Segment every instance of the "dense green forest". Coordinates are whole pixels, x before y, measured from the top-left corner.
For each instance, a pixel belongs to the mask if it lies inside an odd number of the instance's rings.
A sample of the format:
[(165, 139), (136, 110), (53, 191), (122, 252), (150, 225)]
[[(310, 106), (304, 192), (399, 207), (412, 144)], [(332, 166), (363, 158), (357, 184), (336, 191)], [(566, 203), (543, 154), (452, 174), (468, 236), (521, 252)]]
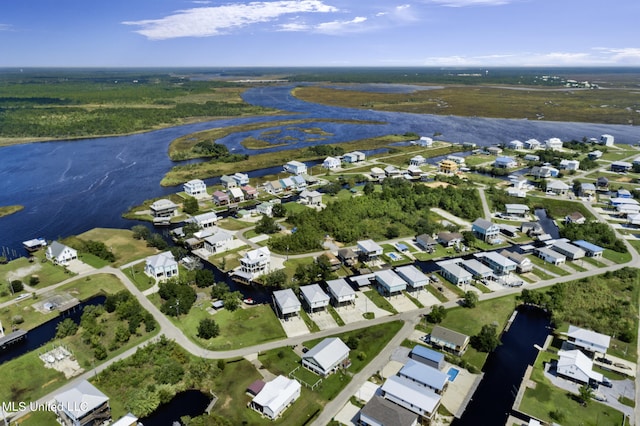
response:
[(338, 241), (348, 244), (352, 244), (361, 239), (386, 239), (406, 235), (433, 233), (443, 227), (428, 216), (431, 207), (439, 207), (455, 215), (471, 221), (482, 216), (481, 205), (478, 193), (475, 189), (458, 189), (452, 186), (432, 188), (419, 184), (413, 184), (403, 179), (385, 179), (380, 192), (365, 191), (364, 195), (348, 199), (329, 202), (326, 208), (320, 211), (306, 209), (288, 216), (287, 221), (297, 228), (295, 233), (270, 239), (269, 246), (274, 250), (280, 252), (303, 252), (321, 249), (321, 243), (325, 235), (329, 235)]

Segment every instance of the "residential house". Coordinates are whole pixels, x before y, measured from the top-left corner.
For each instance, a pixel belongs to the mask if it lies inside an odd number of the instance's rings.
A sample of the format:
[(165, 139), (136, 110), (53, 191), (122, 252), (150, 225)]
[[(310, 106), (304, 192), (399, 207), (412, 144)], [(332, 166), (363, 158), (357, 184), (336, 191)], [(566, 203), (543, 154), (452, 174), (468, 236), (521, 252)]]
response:
[(505, 212), (507, 216), (523, 218), (528, 216), (530, 209), (527, 205), (521, 204), (505, 204)]
[(249, 184), (249, 178), (248, 174), (237, 172), (232, 177), (236, 182), (237, 186), (241, 187)]
[(570, 186), (563, 182), (559, 180), (550, 180), (547, 184), (547, 192), (549, 192), (553, 193), (557, 195), (565, 195), (571, 188)]
[(424, 172), (417, 166), (413, 165), (409, 165), (406, 172), (404, 176), (407, 179), (411, 179), (418, 178), (424, 175)]
[(322, 203), (322, 193), (317, 191), (313, 191), (303, 190), (299, 195), (301, 203), (306, 205), (313, 206), (320, 206)]
[(256, 198), (258, 194), (258, 190), (252, 186), (248, 185), (245, 185), (241, 187), (241, 189), (244, 194), (245, 199), (248, 200), (254, 199)]
[(579, 191), (579, 195), (583, 197), (592, 197), (596, 195), (596, 188), (595, 184), (591, 183), (581, 183), (580, 186)]
[(237, 187), (233, 187), (235, 188), (231, 188), (228, 190), (230, 199), (231, 202), (236, 203), (243, 202), (244, 200), (244, 195), (243, 191), (239, 188)]
[(438, 369), (424, 364), (409, 358), (396, 375), (410, 380), (419, 385), (436, 393), (437, 394), (442, 395), (447, 386), (449, 380), (448, 375), (442, 372)]
[(307, 174), (307, 167), (304, 163), (297, 161), (290, 161), (284, 165), (284, 171), (288, 172), (292, 174), (297, 175)]
[(380, 181), (384, 179), (386, 175), (384, 170), (378, 167), (373, 167), (370, 172), (371, 178), (374, 180)]
[(551, 138), (546, 140), (545, 141), (545, 146), (547, 149), (554, 150), (560, 150), (563, 146), (563, 142), (558, 138)]
[(465, 158), (461, 156), (451, 155), (447, 155), (446, 159), (452, 161), (453, 161), (459, 165), (460, 166), (464, 166), (465, 164)]
[(526, 161), (531, 161), (535, 162), (540, 161), (540, 157), (538, 155), (530, 154), (526, 154), (523, 159)]
[(603, 154), (600, 150), (596, 150), (589, 153), (588, 154), (588, 158), (591, 160), (596, 160), (601, 158)]
[(366, 157), (365, 153), (359, 151), (355, 151), (353, 152), (347, 153), (343, 156), (342, 160), (347, 163), (354, 163), (358, 162), (365, 161)]
[(334, 306), (341, 306), (355, 304), (356, 294), (352, 287), (351, 287), (343, 277), (339, 279), (331, 280), (327, 281), (327, 286)]
[(296, 187), (295, 183), (292, 179), (292, 178), (287, 177), (287, 178), (280, 179), (279, 181), (284, 191), (291, 191), (295, 189), (296, 189)]
[(228, 190), (229, 189), (237, 187), (238, 185), (237, 181), (235, 180), (233, 176), (224, 175), (220, 177), (220, 181), (224, 188)]
[(209, 253), (213, 254), (220, 253), (226, 251), (230, 242), (234, 240), (234, 235), (220, 228), (215, 234), (208, 236), (204, 238), (204, 247)]
[(357, 255), (352, 249), (348, 248), (343, 248), (338, 250), (338, 258), (347, 266), (352, 266), (357, 263), (358, 257)]
[(229, 195), (223, 191), (217, 190), (213, 193), (213, 200), (215, 204), (219, 206), (229, 204)]
[(274, 181), (270, 181), (265, 184), (265, 190), (269, 193), (275, 195), (283, 192), (284, 189), (282, 185), (279, 180), (272, 180)]
[(413, 265), (407, 265), (405, 266), (397, 267), (395, 270), (398, 275), (408, 284), (411, 289), (415, 290), (419, 290), (429, 284), (429, 279), (426, 275)]
[(71, 388), (56, 395), (53, 400), (58, 423), (64, 426), (97, 426), (111, 421), (111, 412), (108, 397), (86, 380), (83, 380)]
[(307, 182), (305, 178), (303, 176), (299, 175), (295, 175), (291, 177), (291, 178), (294, 183), (296, 187), (296, 189), (301, 190), (305, 189), (307, 186)]
[(475, 236), (485, 242), (491, 243), (497, 239), (498, 239), (500, 232), (500, 227), (488, 220), (482, 218), (478, 218), (473, 222), (471, 230)]
[(274, 291), (272, 295), (274, 306), (279, 317), (283, 319), (287, 319), (293, 316), (298, 316), (301, 308), (301, 303), (296, 296), (292, 289), (288, 288), (289, 289), (278, 290)]
[(496, 155), (496, 156), (500, 155), (503, 151), (500, 147), (496, 146), (491, 146), (489, 147), (488, 147), (484, 150), (487, 152), (491, 155)]
[(325, 339), (302, 355), (302, 365), (306, 368), (319, 375), (325, 377), (335, 372), (340, 368), (347, 368), (350, 364), (349, 358), (350, 350), (348, 346), (338, 337), (334, 337)]
[(579, 170), (580, 162), (581, 161), (575, 160), (562, 159), (559, 164), (560, 168), (566, 170), (571, 171), (575, 171)]
[(637, 166), (635, 165), (640, 165), (640, 157), (636, 157), (632, 162), (632, 165)]
[(569, 328), (567, 334), (568, 341), (572, 343), (576, 347), (592, 353), (606, 354), (611, 342), (611, 337), (607, 335), (590, 330), (575, 326), (569, 324)]
[(493, 277), (493, 270), (476, 259), (470, 259), (460, 263), (460, 267), (461, 266), (472, 274), (473, 278), (481, 280)]
[(627, 221), (628, 225), (630, 225), (634, 227), (636, 227), (640, 226), (640, 213), (635, 213), (637, 214), (627, 214)]
[(393, 165), (388, 165), (388, 166), (384, 168), (385, 177), (397, 177), (399, 176), (403, 173)]
[(625, 198), (629, 199), (633, 198), (631, 193), (629, 190), (620, 188), (622, 189), (620, 189), (617, 190), (617, 198)]
[(322, 162), (322, 167), (326, 169), (335, 169), (340, 167), (341, 166), (341, 162), (338, 158), (332, 157), (328, 157)]
[(631, 170), (633, 166), (632, 164), (627, 162), (621, 161), (615, 161), (611, 163), (610, 167), (611, 171), (616, 172), (627, 172)]
[(524, 148), (526, 149), (535, 150), (540, 148), (542, 144), (536, 139), (528, 139), (528, 140), (524, 142)]
[(579, 224), (583, 224), (587, 221), (583, 214), (579, 212), (573, 212), (565, 216), (565, 223), (567, 224), (572, 223)]
[(70, 261), (78, 258), (78, 254), (76, 250), (61, 243), (57, 241), (53, 241), (47, 248), (45, 254), (47, 259), (55, 264), (62, 265), (66, 265)]
[(208, 197), (207, 186), (204, 181), (199, 179), (195, 179), (187, 182), (183, 184), (183, 189), (186, 194), (193, 197), (198, 198)]
[(449, 174), (455, 174), (458, 170), (458, 165), (456, 162), (449, 160), (443, 160), (438, 163), (438, 171), (442, 173)]
[(607, 191), (608, 189), (608, 179), (605, 177), (598, 177), (596, 181), (596, 186), (598, 191)]
[(304, 302), (306, 302), (310, 314), (319, 310), (323, 310), (329, 305), (330, 299), (329, 295), (326, 294), (318, 284), (310, 284), (312, 285), (301, 286), (300, 291)]
[(437, 241), (445, 247), (449, 247), (456, 246), (462, 243), (463, 239), (463, 234), (456, 232), (443, 232), (445, 231), (437, 233)]
[(179, 276), (179, 271), (178, 264), (170, 250), (156, 255), (150, 256), (145, 259), (145, 273), (149, 276), (158, 280), (164, 280)]
[(341, 262), (336, 255), (329, 251), (328, 251), (323, 254), (324, 257), (327, 261), (329, 265), (331, 271), (337, 271), (341, 266)]
[(265, 416), (273, 420), (279, 417), (286, 409), (289, 406), (299, 398), (301, 391), (301, 386), (298, 381), (279, 375), (272, 380), (266, 383), (260, 392), (254, 397), (250, 403), (250, 407)]
[(531, 236), (540, 235), (544, 233), (544, 231), (540, 223), (538, 222), (525, 222), (521, 224), (521, 231), (529, 236)]
[(426, 160), (423, 156), (419, 155), (416, 155), (409, 160), (409, 165), (414, 166), (418, 166), (418, 167), (423, 165), (426, 164)]
[(375, 394), (359, 412), (358, 425), (365, 426), (418, 426), (418, 415), (397, 404)]
[(553, 167), (549, 166), (535, 166), (531, 168), (530, 173), (533, 176), (537, 178), (544, 178), (557, 177), (559, 173), (559, 170)]
[(152, 217), (157, 218), (170, 218), (177, 215), (178, 211), (178, 206), (170, 200), (166, 199), (159, 199), (150, 205), (150, 209)]
[(504, 169), (517, 167), (518, 165), (517, 161), (510, 157), (505, 156), (501, 156), (496, 158), (493, 165), (497, 168), (502, 168)]
[(361, 257), (366, 261), (376, 260), (379, 256), (383, 254), (383, 248), (372, 240), (370, 239), (357, 242), (357, 247)]
[(433, 144), (433, 139), (429, 137), (422, 136), (417, 142), (418, 145), (422, 147), (431, 147)]
[(465, 269), (454, 261), (449, 260), (447, 261), (435, 262), (440, 268), (440, 274), (446, 279), (456, 285), (465, 285), (470, 283), (472, 277), (472, 273)]
[(613, 146), (614, 144), (614, 136), (608, 134), (604, 134), (602, 135), (601, 136), (599, 142), (600, 145), (609, 146)]
[(470, 337), (466, 335), (446, 328), (436, 324), (432, 330), (430, 337), (430, 341), (432, 345), (443, 348), (443, 349), (452, 353), (458, 356), (462, 356), (466, 350), (470, 341)]
[(546, 262), (556, 265), (564, 264), (566, 261), (566, 256), (563, 255), (555, 251), (548, 247), (536, 248), (537, 256), (542, 259)]
[(440, 370), (445, 366), (445, 356), (440, 352), (431, 349), (421, 345), (415, 345), (409, 354), (409, 358), (416, 361), (437, 369)]
[(138, 421), (139, 419), (131, 413), (128, 413), (110, 425), (111, 426), (142, 426), (142, 424)]
[(564, 241), (558, 240), (552, 244), (552, 249), (557, 252), (566, 256), (566, 258), (573, 261), (581, 258), (585, 256), (585, 251), (581, 248)]
[(517, 269), (517, 264), (508, 258), (496, 252), (486, 252), (477, 254), (476, 257), (483, 262), (493, 270), (496, 275), (506, 275), (513, 272)]
[(426, 251), (430, 251), (434, 250), (437, 244), (437, 241), (429, 235), (427, 234), (421, 234), (416, 237), (416, 242), (419, 247)]
[(419, 415), (426, 422), (430, 421), (436, 413), (441, 401), (441, 396), (430, 390), (406, 378), (395, 376), (389, 376), (380, 389), (384, 398), (401, 406)]
[(261, 275), (266, 274), (269, 270), (271, 261), (270, 252), (267, 247), (262, 247), (257, 249), (246, 252), (240, 260), (240, 267), (233, 271), (233, 275), (249, 283)]
[(532, 261), (527, 257), (521, 254), (505, 250), (504, 250), (499, 253), (505, 257), (517, 264), (516, 271), (519, 273), (526, 273), (532, 271), (533, 267)]
[(578, 240), (571, 242), (575, 245), (581, 248), (585, 251), (587, 257), (593, 257), (595, 258), (602, 257), (604, 250), (604, 248), (591, 243), (584, 240)]
[(595, 385), (602, 382), (603, 378), (602, 374), (593, 371), (593, 362), (579, 350), (560, 350), (558, 352), (559, 358), (556, 371), (558, 375), (579, 383), (591, 385)]
[(507, 143), (507, 148), (515, 150), (520, 150), (524, 148), (524, 144), (522, 141), (518, 140), (513, 140)]
[(273, 210), (274, 204), (270, 202), (262, 202), (256, 206), (256, 211), (260, 214), (265, 215), (271, 217), (273, 216)]
[(397, 274), (391, 270), (388, 269), (375, 272), (375, 276), (380, 292), (385, 296), (389, 296), (401, 294), (402, 291), (406, 290), (407, 283)]
[(195, 223), (200, 229), (204, 229), (211, 228), (215, 227), (216, 223), (219, 219), (215, 212), (211, 211), (213, 212), (209, 212), (193, 216), (193, 217), (188, 219), (186, 222), (191, 223)]

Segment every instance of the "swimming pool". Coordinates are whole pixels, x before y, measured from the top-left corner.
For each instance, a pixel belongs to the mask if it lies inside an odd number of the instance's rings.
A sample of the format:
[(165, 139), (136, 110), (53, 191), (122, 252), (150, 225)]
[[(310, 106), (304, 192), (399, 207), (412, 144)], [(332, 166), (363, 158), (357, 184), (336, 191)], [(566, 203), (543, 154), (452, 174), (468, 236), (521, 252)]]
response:
[(452, 382), (454, 381), (457, 376), (459, 372), (459, 370), (453, 367), (452, 367), (448, 370), (447, 374), (449, 377), (449, 381)]
[(386, 253), (388, 254), (386, 255), (393, 261), (397, 261), (402, 259), (402, 256), (399, 254), (395, 252)]

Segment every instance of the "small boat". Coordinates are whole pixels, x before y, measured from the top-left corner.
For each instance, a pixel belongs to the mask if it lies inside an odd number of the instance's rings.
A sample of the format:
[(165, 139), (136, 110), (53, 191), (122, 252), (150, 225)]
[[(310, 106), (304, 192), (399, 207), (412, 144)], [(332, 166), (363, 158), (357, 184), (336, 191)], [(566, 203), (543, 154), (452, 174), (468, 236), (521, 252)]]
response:
[(43, 238), (37, 238), (26, 241), (23, 241), (23, 247), (29, 252), (34, 252), (38, 250), (43, 247), (47, 246), (47, 241)]
[(243, 299), (243, 301), (245, 304), (251, 305), (255, 304), (254, 300), (251, 298), (247, 298)]

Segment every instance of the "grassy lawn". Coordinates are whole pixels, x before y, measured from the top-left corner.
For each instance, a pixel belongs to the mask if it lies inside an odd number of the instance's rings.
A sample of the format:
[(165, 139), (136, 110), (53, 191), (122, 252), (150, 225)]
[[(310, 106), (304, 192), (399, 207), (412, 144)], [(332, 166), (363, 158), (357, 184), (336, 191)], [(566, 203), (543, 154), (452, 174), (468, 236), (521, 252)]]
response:
[(540, 279), (545, 280), (551, 279), (555, 277), (551, 275), (542, 270), (537, 268), (533, 268), (531, 272), (532, 273), (540, 278)]
[(549, 216), (560, 221), (567, 215), (574, 212), (580, 212), (587, 220), (591, 220), (595, 219), (593, 215), (585, 206), (580, 203), (556, 198), (531, 196), (527, 198), (528, 204), (532, 209), (540, 207), (546, 209)]
[(230, 217), (218, 221), (217, 226), (224, 229), (234, 231), (243, 229), (256, 225), (253, 223), (243, 221)]
[(377, 290), (374, 289), (370, 290), (364, 291), (364, 295), (370, 299), (378, 308), (385, 310), (394, 314), (398, 313), (396, 309), (391, 305), (389, 301), (382, 296)]
[(116, 260), (113, 264), (114, 267), (118, 267), (136, 260), (142, 259), (146, 257), (157, 253), (159, 251), (152, 247), (148, 247), (144, 240), (135, 240), (133, 237), (133, 232), (129, 230), (104, 228), (95, 228), (77, 236), (77, 238), (87, 241), (91, 240), (103, 242), (116, 256)]
[(329, 305), (327, 309), (330, 314), (335, 321), (338, 326), (344, 326), (345, 324), (344, 322), (337, 312), (333, 306)]
[(587, 269), (582, 266), (581, 265), (582, 261), (580, 260), (576, 260), (578, 261), (573, 261), (569, 263), (567, 263), (567, 266), (579, 272), (583, 272), (587, 270)]
[(0, 266), (0, 282), (9, 282), (15, 280), (21, 280), (23, 283), (28, 284), (31, 276), (38, 276), (39, 282), (35, 287), (39, 289), (58, 283), (74, 276), (74, 274), (65, 270), (62, 266), (57, 266), (50, 262), (45, 260), (45, 251), (41, 250), (32, 254), (35, 260), (31, 263), (27, 258), (22, 257)]
[(320, 331), (320, 329), (318, 325), (313, 321), (307, 312), (303, 309), (301, 309), (300, 312), (300, 317), (302, 318), (310, 332), (316, 332)]
[(444, 303), (449, 301), (445, 295), (441, 292), (436, 289), (433, 285), (430, 284), (426, 286), (426, 289), (437, 298), (440, 302)]
[(44, 362), (39, 359), (37, 351), (33, 351), (13, 360), (0, 365), (0, 374), (3, 384), (0, 388), (0, 401), (33, 401), (45, 395), (67, 382), (63, 373), (44, 367)]
[(619, 253), (609, 249), (605, 249), (603, 253), (603, 257), (618, 264), (626, 263), (630, 261), (631, 259), (631, 254), (627, 252), (628, 253)]
[(465, 293), (463, 289), (456, 285), (455, 285), (442, 277), (443, 276), (439, 276), (440, 282), (439, 286), (440, 285), (445, 287), (460, 297), (463, 297)]
[(128, 277), (138, 290), (142, 291), (146, 290), (150, 288), (155, 284), (155, 280), (144, 273), (145, 266), (145, 262), (141, 262), (129, 267), (122, 270)]
[(472, 285), (477, 288), (483, 293), (491, 293), (492, 291), (486, 286), (480, 282), (476, 280), (475, 279)]
[(404, 296), (405, 296), (410, 300), (419, 308), (423, 308), (424, 306), (419, 300), (414, 297), (407, 291), (403, 291)]

